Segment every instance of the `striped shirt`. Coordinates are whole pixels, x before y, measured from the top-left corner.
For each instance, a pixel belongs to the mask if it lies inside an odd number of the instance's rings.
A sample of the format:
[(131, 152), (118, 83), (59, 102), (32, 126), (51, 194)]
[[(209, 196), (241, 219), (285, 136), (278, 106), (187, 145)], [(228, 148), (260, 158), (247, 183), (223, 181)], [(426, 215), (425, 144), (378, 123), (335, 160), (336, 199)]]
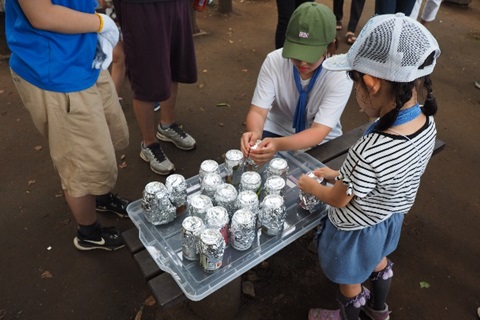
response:
[(343, 208), (330, 207), (329, 218), (333, 225), (342, 230), (357, 230), (380, 223), (395, 213), (407, 214), (413, 204), (419, 187), (421, 174), (423, 174), (434, 149), (436, 134), (435, 123), (433, 117), (428, 117), (424, 126), (414, 134), (407, 136), (392, 135), (387, 133), (375, 131), (360, 138), (354, 146), (350, 148), (348, 155), (340, 170), (340, 174), (337, 178), (347, 185), (354, 195), (351, 201)]

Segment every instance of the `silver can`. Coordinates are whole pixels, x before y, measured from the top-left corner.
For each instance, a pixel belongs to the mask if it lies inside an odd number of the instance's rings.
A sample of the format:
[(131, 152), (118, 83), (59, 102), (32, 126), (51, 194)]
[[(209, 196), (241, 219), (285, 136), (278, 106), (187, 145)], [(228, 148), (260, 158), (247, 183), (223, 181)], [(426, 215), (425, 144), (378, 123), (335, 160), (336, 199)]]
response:
[(214, 229), (219, 230), (223, 237), (226, 245), (228, 245), (228, 234), (229, 218), (227, 210), (223, 207), (219, 206), (215, 206), (208, 209), (206, 213), (205, 219), (205, 223), (206, 227)]
[(224, 207), (227, 211), (230, 219), (236, 209), (236, 200), (238, 192), (234, 186), (226, 183), (221, 183), (217, 188), (215, 192), (213, 201), (214, 205)]
[[(306, 210), (311, 211), (315, 208), (316, 205), (320, 203), (319, 199), (313, 195), (304, 192), (300, 190), (298, 203), (300, 207)], [(322, 178), (317, 177), (313, 172), (310, 172), (306, 173), (307, 176), (313, 178), (320, 184), (325, 184), (324, 179)]]
[(204, 271), (208, 273), (212, 273), (218, 269), (222, 266), (223, 257), (225, 248), (225, 243), (222, 235), (219, 230), (215, 229), (206, 229), (201, 232), (199, 246), (200, 259), (200, 263)]
[[(260, 166), (257, 165), (251, 158), (247, 158), (245, 161), (245, 170), (250, 171), (258, 171)], [(258, 139), (254, 145), (249, 148), (253, 150), (254, 150), (258, 148), (259, 144), (263, 141), (259, 140)]]
[(169, 196), (172, 203), (176, 208), (177, 215), (182, 213), (186, 210), (187, 206), (187, 196), (188, 198), (187, 189), (187, 185), (184, 176), (177, 174), (170, 174), (166, 179), (165, 185), (169, 193)]
[(280, 176), (286, 181), (289, 168), (288, 163), (285, 159), (277, 157), (272, 159), (271, 159), (267, 168), (266, 173), (266, 177), (264, 178), (267, 178), (271, 176)]
[(230, 228), (230, 245), (235, 249), (240, 251), (244, 251), (249, 249), (252, 245), (255, 237), (256, 224), (254, 219), (254, 215), (249, 209), (245, 208), (236, 211), (232, 217)]
[(202, 181), (204, 176), (208, 173), (216, 173), (220, 174), (219, 166), (217, 162), (214, 160), (212, 160), (208, 159), (210, 160), (205, 160), (201, 163), (199, 171), (199, 175), (198, 175), (200, 182)]
[(261, 190), (262, 179), (259, 173), (254, 171), (245, 171), (241, 176), (241, 181), (239, 187), (239, 191), (243, 191), (248, 190), (255, 192), (258, 196)]
[(204, 223), (200, 218), (193, 216), (188, 216), (183, 220), (182, 225), (182, 254), (185, 259), (190, 260), (199, 260), (199, 250), (198, 246), (200, 234), (204, 228)]
[(237, 205), (236, 207), (238, 211), (240, 209), (246, 208), (250, 210), (256, 215), (257, 215), (259, 207), (259, 199), (256, 193), (250, 190), (246, 190), (238, 193), (237, 200), (236, 199)]
[(205, 174), (201, 182), (200, 189), (201, 194), (203, 194), (213, 199), (216, 190), (219, 185), (223, 183), (223, 181), (219, 173), (208, 173), (206, 174)]
[(155, 225), (159, 225), (166, 224), (174, 220), (176, 216), (176, 209), (170, 201), (168, 191), (163, 183), (159, 182), (152, 182), (147, 184), (145, 188), (143, 193), (142, 206), (144, 210), (146, 220)]
[(192, 195), (189, 199), (189, 215), (198, 217), (204, 221), (207, 210), (213, 206), (212, 200), (207, 196), (206, 195), (198, 194), (194, 194), (196, 195)]
[(286, 209), (284, 203), (284, 198), (279, 195), (267, 195), (262, 202), (261, 207), (259, 211), (259, 221), (262, 227), (262, 230), (268, 235), (274, 236), (280, 233), (283, 229), (284, 224), (286, 216)]
[(243, 154), (240, 150), (236, 149), (230, 149), (225, 155), (225, 172), (226, 170), (225, 182), (234, 185), (236, 188), (239, 185), (244, 168), (244, 159)]
[(277, 195), (284, 196), (286, 183), (284, 179), (282, 177), (278, 176), (271, 176), (265, 181), (264, 188), (264, 196), (275, 194)]

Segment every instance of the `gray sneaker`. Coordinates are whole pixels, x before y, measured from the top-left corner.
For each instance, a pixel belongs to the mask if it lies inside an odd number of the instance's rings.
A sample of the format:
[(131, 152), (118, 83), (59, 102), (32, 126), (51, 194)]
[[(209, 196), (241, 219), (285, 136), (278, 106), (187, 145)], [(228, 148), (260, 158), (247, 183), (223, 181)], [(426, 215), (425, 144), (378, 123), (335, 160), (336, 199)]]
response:
[(166, 156), (163, 152), (162, 148), (161, 148), (159, 143), (154, 143), (146, 147), (144, 145), (142, 141), (141, 145), (141, 149), (140, 156), (144, 161), (149, 162), (151, 170), (156, 173), (160, 175), (168, 175), (174, 172), (175, 168), (173, 164)]
[(177, 148), (184, 150), (191, 150), (196, 147), (196, 143), (195, 139), (183, 130), (177, 123), (173, 123), (168, 129), (164, 129), (158, 124), (157, 129), (156, 137), (162, 141), (171, 142), (175, 144)]

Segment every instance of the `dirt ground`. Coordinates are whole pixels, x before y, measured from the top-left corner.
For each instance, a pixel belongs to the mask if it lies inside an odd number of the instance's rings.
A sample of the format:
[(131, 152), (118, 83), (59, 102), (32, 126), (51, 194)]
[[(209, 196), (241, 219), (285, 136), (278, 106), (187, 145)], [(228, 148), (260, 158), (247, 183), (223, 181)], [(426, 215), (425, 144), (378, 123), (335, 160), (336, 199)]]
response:
[[(391, 257), (395, 264), (393, 285), (388, 300), (393, 319), (476, 319), (476, 311), (480, 304), (480, 211), (477, 180), (480, 176), (480, 89), (474, 88), (474, 80), (480, 81), (480, 0), (474, 0), (467, 6), (443, 4), (435, 21), (428, 26), (439, 41), (442, 53), (433, 76), (434, 90), (440, 107), (436, 118), (439, 138), (446, 142), (445, 150), (433, 158), (423, 178), (416, 204), (406, 218), (399, 247)], [(8, 70), (8, 60), (0, 60), (0, 197), (1, 201), (0, 228), (0, 319), (133, 319), (150, 292), (137, 266), (126, 249), (114, 252), (77, 252), (72, 243), (76, 227), (62, 194), (58, 177), (51, 163), (46, 139), (37, 133), (13, 86)], [(197, 84), (180, 86), (177, 118), (198, 141), (198, 149), (188, 152), (180, 151), (167, 144), (164, 150), (176, 165), (178, 173), (188, 177), (196, 174), (201, 161), (211, 158), (221, 161), (221, 155), (230, 148), (237, 148), (245, 114), (250, 102), (258, 71), (266, 54), (273, 49), (276, 18), (275, 0), (255, 1), (233, 1), (234, 12), (228, 16), (219, 14), (213, 6), (197, 16), (199, 26), (207, 34), (195, 38), (198, 60), (199, 80)], [(242, 304), (236, 319), (306, 319), (309, 307), (335, 307), (333, 296), (335, 288), (322, 274), (315, 255), (306, 250), (309, 238), (305, 237), (268, 259), (268, 268), (253, 268), (250, 276), (255, 288), (255, 297), (242, 296)], [(154, 174), (138, 155), (140, 138), (132, 108), (129, 87), (127, 81), (120, 95), (124, 97), (123, 106), (130, 128), (130, 147), (117, 155), (119, 159), (124, 155), (127, 166), (120, 170), (116, 193), (134, 200), (139, 198), (146, 182), (165, 179)], [(187, 303), (162, 312), (153, 306), (145, 309), (142, 319), (198, 319)], [(349, 130), (367, 121), (351, 99), (342, 118), (344, 129)], [(131, 222), (102, 214), (98, 219), (106, 225), (114, 224), (123, 231), (133, 226)], [(373, 0), (367, 2), (359, 28), (373, 12)], [(348, 50), (342, 30), (339, 34), (341, 52)], [(218, 107), (217, 103), (228, 103), (230, 107)], [(350, 3), (345, 3), (346, 18)], [(332, 1), (320, 1), (330, 6)]]

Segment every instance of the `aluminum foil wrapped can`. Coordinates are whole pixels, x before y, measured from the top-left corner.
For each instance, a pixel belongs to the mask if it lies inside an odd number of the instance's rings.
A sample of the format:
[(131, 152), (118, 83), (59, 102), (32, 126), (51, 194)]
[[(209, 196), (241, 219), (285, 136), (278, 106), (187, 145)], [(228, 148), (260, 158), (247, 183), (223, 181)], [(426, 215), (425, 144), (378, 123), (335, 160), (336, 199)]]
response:
[(259, 201), (258, 197), (256, 193), (250, 190), (244, 190), (246, 191), (241, 191), (238, 193), (237, 200), (236, 199), (237, 207), (236, 205), (237, 210), (241, 209), (246, 208), (253, 212), (255, 215), (255, 217), (258, 213), (259, 207)]
[(245, 208), (236, 211), (232, 217), (230, 228), (230, 245), (235, 249), (240, 251), (244, 251), (249, 249), (252, 245), (255, 237), (256, 224), (254, 219), (254, 215), (249, 209)]
[(284, 203), (284, 199), (282, 196), (275, 194), (271, 195), (267, 195), (262, 202), (261, 207), (259, 211), (259, 221), (262, 227), (262, 229), (267, 235), (271, 235), (273, 236), (279, 234), (283, 229), (284, 224), (286, 216), (286, 209)]
[(199, 249), (198, 244), (200, 235), (204, 228), (204, 224), (202, 220), (198, 217), (192, 216), (188, 216), (183, 220), (182, 225), (182, 253), (184, 258), (188, 260), (199, 260)]
[(166, 179), (165, 185), (169, 193), (169, 196), (172, 203), (176, 208), (176, 213), (179, 214), (183, 213), (187, 207), (187, 185), (184, 176), (177, 174), (170, 174)]
[[(299, 199), (298, 203), (300, 207), (306, 210), (311, 211), (316, 205), (320, 203), (320, 200), (316, 197), (310, 194), (304, 192), (300, 190), (299, 195)], [(314, 178), (317, 182), (321, 184), (325, 184), (324, 179), (322, 178), (317, 177), (313, 172), (309, 172), (305, 174), (309, 177)]]
[(176, 209), (170, 201), (168, 191), (166, 187), (162, 183), (156, 182), (147, 184), (145, 188), (143, 194), (142, 206), (145, 211), (145, 216), (146, 220), (155, 225), (159, 225), (166, 224), (174, 220), (176, 216)]
[(201, 163), (200, 167), (199, 172), (198, 178), (199, 177), (200, 182), (202, 181), (204, 176), (208, 173), (216, 173), (220, 174), (219, 166), (217, 162), (214, 160), (205, 160)]
[(221, 183), (217, 188), (215, 192), (213, 201), (214, 205), (224, 207), (227, 211), (230, 219), (231, 218), (236, 209), (236, 200), (238, 192), (234, 186), (226, 183)]
[(233, 185), (238, 188), (241, 179), (241, 175), (244, 170), (244, 159), (243, 154), (240, 150), (236, 149), (230, 149), (225, 155), (225, 169), (226, 171), (225, 182)]
[(282, 177), (278, 176), (271, 176), (265, 181), (264, 188), (264, 194), (265, 196), (275, 194), (277, 195), (284, 196), (286, 183), (285, 181)]
[(286, 181), (289, 168), (288, 163), (285, 159), (277, 157), (272, 159), (271, 159), (267, 168), (266, 173), (266, 177), (264, 178), (267, 178), (271, 176), (279, 176), (283, 178)]
[(229, 218), (227, 210), (223, 207), (219, 206), (215, 206), (208, 209), (206, 213), (205, 219), (205, 223), (206, 227), (214, 229), (219, 230), (223, 237), (226, 245), (228, 245), (228, 236)]
[(211, 273), (218, 269), (222, 266), (222, 262), (225, 248), (225, 243), (222, 235), (219, 230), (215, 229), (208, 229), (203, 230), (200, 236), (199, 246), (200, 258), (200, 263), (202, 267), (205, 272)]
[(212, 200), (209, 197), (205, 195), (199, 194), (194, 194), (196, 195), (192, 195), (189, 199), (189, 212), (190, 216), (194, 216), (198, 217), (204, 221), (207, 210), (213, 206)]
[(213, 200), (214, 195), (216, 190), (219, 185), (223, 183), (223, 181), (219, 173), (213, 172), (215, 173), (209, 173), (205, 174), (201, 182), (200, 191), (201, 189), (201, 194), (203, 194), (209, 197)]
[[(250, 158), (247, 158), (245, 161), (245, 169), (248, 171), (257, 171), (259, 170), (259, 166)], [(254, 145), (249, 148), (253, 150), (254, 150), (258, 148), (258, 145), (263, 141), (259, 140), (258, 139)]]
[(254, 191), (258, 196), (261, 190), (262, 179), (259, 173), (258, 173), (254, 171), (245, 171), (241, 176), (241, 181), (239, 187), (239, 191), (243, 191), (247, 190)]

